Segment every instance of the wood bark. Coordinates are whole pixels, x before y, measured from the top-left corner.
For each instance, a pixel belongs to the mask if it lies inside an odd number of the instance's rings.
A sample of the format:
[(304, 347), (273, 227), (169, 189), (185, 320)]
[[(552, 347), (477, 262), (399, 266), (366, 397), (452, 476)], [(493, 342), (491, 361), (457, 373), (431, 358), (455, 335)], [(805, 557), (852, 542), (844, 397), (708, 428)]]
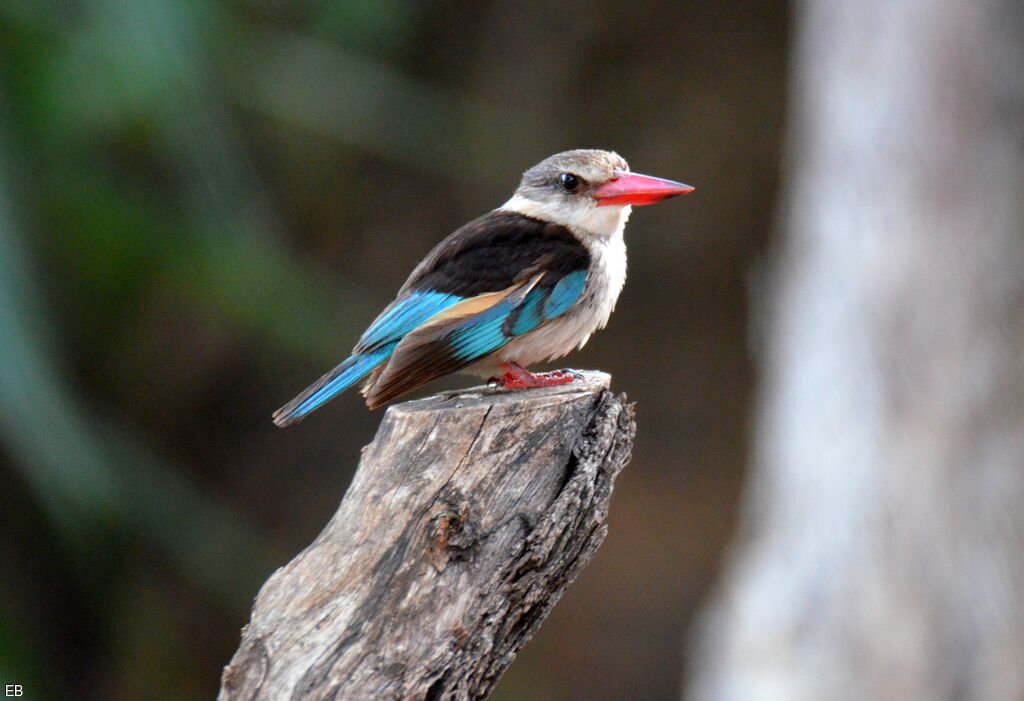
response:
[(790, 145), (794, 149), (785, 248), (777, 269), (778, 303), (768, 328), (761, 416), (741, 541), (709, 617), (692, 668), (692, 697), (702, 701), (787, 699), (1016, 700), (1024, 698), (1024, 48), (1024, 5), (1017, 0), (825, 0), (799, 3), (795, 103)]
[(520, 649), (603, 541), (613, 482), (630, 457), (634, 427), (631, 405), (608, 392), (609, 376), (590, 372), (568, 386), (509, 393), (482, 388), (405, 403), (388, 408), (375, 440), (364, 449), (359, 468), (336, 514), (315, 541), (265, 583), (257, 598), (239, 648), (223, 674), (220, 699), (484, 699)]

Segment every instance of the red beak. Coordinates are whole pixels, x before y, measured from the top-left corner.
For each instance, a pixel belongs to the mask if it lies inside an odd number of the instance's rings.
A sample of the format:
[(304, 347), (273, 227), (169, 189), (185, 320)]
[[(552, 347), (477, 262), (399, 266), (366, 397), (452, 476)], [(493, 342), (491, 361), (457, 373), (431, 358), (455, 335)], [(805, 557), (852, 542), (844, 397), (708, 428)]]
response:
[(695, 188), (678, 182), (640, 174), (620, 171), (615, 171), (613, 178), (593, 191), (592, 196), (597, 202), (597, 206), (620, 205), (649, 205), (673, 197), (690, 193)]

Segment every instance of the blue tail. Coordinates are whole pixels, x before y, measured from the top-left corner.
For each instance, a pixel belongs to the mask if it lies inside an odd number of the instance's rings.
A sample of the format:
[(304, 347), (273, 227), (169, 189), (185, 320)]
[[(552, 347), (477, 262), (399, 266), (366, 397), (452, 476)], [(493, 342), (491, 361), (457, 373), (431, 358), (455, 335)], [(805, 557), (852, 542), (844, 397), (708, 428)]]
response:
[(306, 389), (287, 404), (274, 413), (273, 420), (276, 425), (283, 427), (298, 421), (362, 379), (388, 359), (398, 342), (394, 342), (370, 352), (351, 356), (345, 360)]

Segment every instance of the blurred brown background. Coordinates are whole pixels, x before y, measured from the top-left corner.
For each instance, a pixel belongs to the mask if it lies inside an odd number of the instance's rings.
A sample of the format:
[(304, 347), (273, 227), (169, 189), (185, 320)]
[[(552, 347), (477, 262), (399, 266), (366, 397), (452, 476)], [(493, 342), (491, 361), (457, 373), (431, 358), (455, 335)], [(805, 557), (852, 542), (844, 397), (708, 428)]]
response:
[(640, 407), (635, 459), (618, 484), (607, 544), (502, 681), (499, 699), (665, 699), (678, 697), (687, 629), (716, 572), (735, 520), (751, 417), (750, 289), (772, 226), (786, 90), (789, 21), (784, 3), (434, 2), (347, 0), (51, 0), (0, 3), (0, 526), (0, 681), (22, 683), (33, 698), (210, 698), (260, 582), (314, 537), (332, 514), (380, 417), (348, 394), (293, 430), (275, 430), (269, 413), (342, 357), (422, 255), (453, 228), (504, 201), (523, 170), (556, 150), (581, 147), (614, 148), (638, 170), (695, 184), (695, 196), (635, 213), (629, 228), (630, 277), (612, 324), (569, 364), (606, 370)]

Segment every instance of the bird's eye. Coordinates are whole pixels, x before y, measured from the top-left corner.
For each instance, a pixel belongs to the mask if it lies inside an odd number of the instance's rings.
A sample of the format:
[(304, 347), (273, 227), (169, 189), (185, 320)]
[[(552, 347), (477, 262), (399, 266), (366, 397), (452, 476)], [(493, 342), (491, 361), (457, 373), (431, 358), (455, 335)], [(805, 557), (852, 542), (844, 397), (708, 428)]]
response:
[(559, 185), (567, 192), (573, 192), (580, 186), (580, 180), (576, 175), (566, 172), (559, 175)]

